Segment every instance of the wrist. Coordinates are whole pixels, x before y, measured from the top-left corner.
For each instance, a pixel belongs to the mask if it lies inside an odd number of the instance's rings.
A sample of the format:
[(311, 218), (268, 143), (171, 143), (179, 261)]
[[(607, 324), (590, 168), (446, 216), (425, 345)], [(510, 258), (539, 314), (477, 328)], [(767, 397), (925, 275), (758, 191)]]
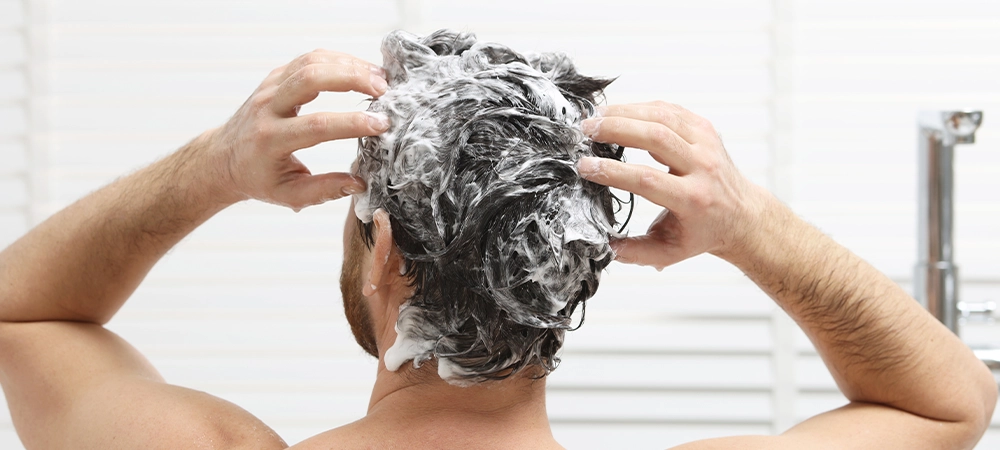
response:
[(187, 220), (203, 221), (231, 205), (241, 200), (229, 189), (224, 165), (220, 165), (212, 149), (211, 130), (197, 137), (168, 156), (129, 177), (135, 179), (136, 189), (149, 194), (148, 201), (155, 202), (163, 207), (169, 207), (170, 211), (163, 210), (164, 213)]
[(185, 190), (190, 198), (217, 212), (246, 198), (235, 189), (233, 179), (228, 161), (224, 156), (225, 152), (220, 150), (215, 128), (203, 133), (168, 157), (165, 161), (169, 171), (181, 188)]
[(770, 266), (780, 262), (788, 252), (794, 252), (801, 246), (803, 231), (799, 225), (808, 226), (778, 199), (764, 188), (752, 184), (747, 200), (743, 203), (744, 207), (731, 243), (720, 251), (712, 253), (747, 273), (763, 266)]

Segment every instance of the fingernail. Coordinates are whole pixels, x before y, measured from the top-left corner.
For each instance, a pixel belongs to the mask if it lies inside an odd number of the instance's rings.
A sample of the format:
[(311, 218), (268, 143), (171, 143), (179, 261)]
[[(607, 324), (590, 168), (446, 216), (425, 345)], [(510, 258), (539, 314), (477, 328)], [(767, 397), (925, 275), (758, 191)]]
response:
[(596, 174), (600, 170), (600, 166), (601, 162), (599, 158), (591, 157), (582, 157), (577, 164), (577, 169), (580, 175), (585, 178)]
[(386, 131), (389, 127), (389, 119), (385, 114), (367, 111), (363, 112), (368, 116), (369, 123), (372, 128), (378, 131)]
[(598, 118), (602, 117), (606, 114), (607, 110), (607, 106), (597, 106), (595, 109), (594, 116), (593, 114), (592, 118)]
[(589, 137), (594, 137), (597, 132), (602, 119), (600, 118), (590, 118), (582, 121), (581, 126), (581, 130), (583, 134)]
[(370, 65), (369, 67), (372, 73), (384, 79), (386, 78), (387, 74), (385, 70), (381, 67), (373, 65)]
[(371, 74), (370, 77), (372, 86), (380, 95), (386, 92), (388, 86), (386, 80), (380, 76), (375, 74)]

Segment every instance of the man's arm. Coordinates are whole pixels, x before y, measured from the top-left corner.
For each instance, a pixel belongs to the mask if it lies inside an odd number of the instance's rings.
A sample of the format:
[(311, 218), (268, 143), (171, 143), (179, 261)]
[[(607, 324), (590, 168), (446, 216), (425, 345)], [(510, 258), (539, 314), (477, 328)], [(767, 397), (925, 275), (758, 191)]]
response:
[(298, 107), (325, 91), (357, 91), (378, 97), (386, 89), (380, 68), (340, 53), (315, 51), (273, 71), (253, 95), (223, 127), (207, 132), (165, 159), (102, 188), (49, 218), (0, 254), (0, 377), (18, 433), (29, 448), (212, 448), (255, 439), (254, 448), (283, 448), (285, 444), (260, 422), (241, 409), (208, 395), (165, 384), (154, 368), (131, 346), (101, 326), (113, 316), (157, 261), (180, 240), (213, 215), (239, 200), (254, 198), (299, 209), (365, 189), (360, 181), (345, 173), (312, 175), (291, 153), (327, 140), (378, 134), (389, 126), (383, 119), (362, 113), (319, 113), (298, 117)]
[(668, 171), (607, 160), (588, 159), (580, 163), (580, 174), (593, 181), (632, 191), (667, 208), (644, 235), (615, 242), (619, 261), (663, 267), (707, 251), (736, 265), (766, 292), (803, 328), (818, 350), (850, 404), (842, 408), (816, 416), (776, 437), (739, 437), (697, 442), (680, 448), (872, 448), (972, 448), (987, 427), (997, 399), (997, 387), (990, 372), (957, 337), (924, 310), (894, 282), (794, 214), (770, 194), (746, 180), (733, 165), (709, 122), (675, 105), (658, 103), (610, 107), (603, 118), (585, 124), (585, 130), (597, 140), (646, 149), (660, 162), (670, 167)]

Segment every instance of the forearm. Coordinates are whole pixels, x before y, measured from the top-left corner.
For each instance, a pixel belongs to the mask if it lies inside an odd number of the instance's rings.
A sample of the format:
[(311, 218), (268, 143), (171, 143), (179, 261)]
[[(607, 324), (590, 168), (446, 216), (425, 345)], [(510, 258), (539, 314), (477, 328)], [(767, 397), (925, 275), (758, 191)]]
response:
[(131, 294), (152, 267), (168, 250), (199, 225), (232, 202), (220, 187), (220, 178), (206, 158), (205, 139), (199, 138), (166, 158), (121, 179), (85, 197), (49, 218), (0, 254), (0, 321), (12, 322), (62, 320), (106, 323)]
[(931, 419), (953, 422), (972, 420), (978, 422), (992, 411), (995, 395), (984, 397), (983, 392), (996, 392), (990, 373), (958, 338), (924, 310), (900, 287), (860, 258), (800, 219), (773, 197), (767, 196), (759, 220), (744, 247), (725, 257), (740, 268), (772, 297), (802, 328), (813, 342), (845, 395), (852, 401), (883, 404)]

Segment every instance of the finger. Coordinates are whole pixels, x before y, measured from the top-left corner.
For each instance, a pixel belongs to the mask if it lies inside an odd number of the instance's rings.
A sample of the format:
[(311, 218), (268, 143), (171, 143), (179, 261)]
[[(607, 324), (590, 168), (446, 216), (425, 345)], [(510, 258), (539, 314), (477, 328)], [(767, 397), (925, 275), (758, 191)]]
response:
[(338, 113), (328, 112), (320, 112), (298, 117), (283, 119), (285, 126), (275, 141), (282, 143), (282, 149), (287, 153), (314, 146), (320, 143), (339, 139), (354, 138), (379, 135), (389, 128), (389, 118), (382, 113), (364, 112)]
[(671, 172), (680, 174), (689, 173), (694, 166), (692, 149), (691, 145), (666, 126), (658, 123), (623, 117), (602, 117), (583, 121), (583, 131), (596, 141), (616, 144), (626, 147), (642, 149), (651, 153), (660, 162), (670, 166)]
[(300, 106), (313, 100), (323, 91), (341, 92), (352, 91), (364, 93), (377, 97), (382, 95), (387, 89), (387, 83), (383, 78), (361, 68), (336, 64), (314, 64), (302, 68), (284, 80), (278, 88), (272, 103), (272, 108), (275, 113), (287, 117), (295, 116)]
[(365, 183), (358, 178), (346, 173), (327, 173), (317, 175), (304, 175), (282, 184), (277, 187), (274, 193), (274, 201), (297, 210), (365, 191)]
[(689, 143), (696, 143), (698, 135), (692, 127), (680, 117), (677, 111), (672, 109), (648, 104), (637, 104), (633, 105), (613, 105), (606, 107), (602, 110), (603, 117), (624, 117), (649, 122), (653, 122), (661, 124), (671, 129), (679, 136)]
[(578, 170), (581, 177), (596, 183), (628, 191), (641, 196), (659, 205), (671, 210), (683, 203), (685, 190), (679, 177), (647, 166), (624, 163), (606, 158), (583, 157), (578, 164)]
[(296, 72), (307, 66), (317, 64), (339, 64), (347, 66), (353, 66), (366, 70), (385, 79), (386, 75), (385, 70), (375, 64), (347, 54), (323, 49), (318, 49), (311, 52), (301, 55), (285, 65), (278, 80), (279, 83)]
[(663, 109), (668, 110), (676, 114), (685, 122), (694, 128), (697, 128), (705, 124), (711, 124), (708, 120), (694, 113), (680, 105), (675, 104), (663, 101), (651, 101), (653, 102), (638, 103), (641, 105), (646, 105)]
[(680, 248), (667, 244), (653, 236), (643, 235), (644, 236), (631, 237), (612, 241), (611, 246), (615, 253), (615, 260), (627, 264), (652, 266), (659, 270), (689, 258)]

